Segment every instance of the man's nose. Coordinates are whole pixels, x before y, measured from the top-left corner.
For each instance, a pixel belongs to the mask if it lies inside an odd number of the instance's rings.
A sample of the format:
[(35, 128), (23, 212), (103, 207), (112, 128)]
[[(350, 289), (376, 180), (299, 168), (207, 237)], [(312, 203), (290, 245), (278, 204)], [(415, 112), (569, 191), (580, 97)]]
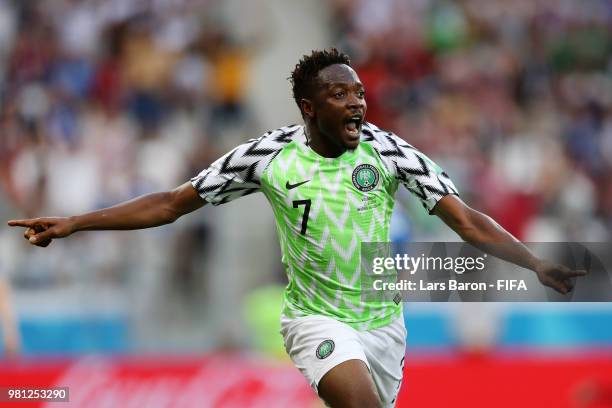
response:
[(347, 106), (352, 109), (363, 109), (364, 105), (364, 99), (360, 97), (356, 94), (354, 93), (350, 93), (347, 99)]

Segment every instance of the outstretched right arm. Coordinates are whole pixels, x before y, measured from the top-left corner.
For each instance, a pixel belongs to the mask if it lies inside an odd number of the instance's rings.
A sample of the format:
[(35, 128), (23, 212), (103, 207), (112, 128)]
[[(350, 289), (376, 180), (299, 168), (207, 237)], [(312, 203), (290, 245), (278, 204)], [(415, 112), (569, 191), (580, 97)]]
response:
[(9, 221), (8, 225), (26, 227), (24, 236), (31, 244), (43, 247), (49, 245), (52, 239), (65, 237), (77, 231), (92, 230), (127, 230), (148, 228), (171, 223), (181, 216), (200, 208), (208, 202), (214, 205), (219, 205), (261, 190), (261, 174), (285, 145), (291, 142), (295, 134), (299, 134), (301, 126), (292, 125), (268, 132), (259, 138), (251, 140), (235, 148), (217, 160), (190, 181), (171, 191), (145, 195), (112, 207), (73, 217), (65, 217), (41, 218)]
[(202, 207), (207, 202), (198, 194), (191, 182), (187, 182), (171, 191), (148, 194), (114, 206), (77, 216), (67, 217), (50, 217), (21, 220), (10, 220), (7, 225), (26, 227), (24, 237), (34, 245), (45, 247), (51, 243), (52, 239), (66, 237), (78, 231), (93, 230), (129, 230), (155, 227), (173, 222), (181, 216)]

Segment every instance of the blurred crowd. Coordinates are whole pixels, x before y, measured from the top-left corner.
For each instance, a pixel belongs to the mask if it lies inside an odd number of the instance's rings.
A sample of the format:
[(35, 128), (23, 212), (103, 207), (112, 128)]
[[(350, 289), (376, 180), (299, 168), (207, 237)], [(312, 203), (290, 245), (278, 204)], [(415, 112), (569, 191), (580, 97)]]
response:
[(588, 1), (476, 0), (449, 1), (441, 0), (329, 0), (333, 15), (331, 27), (335, 29), (335, 43), (349, 53), (366, 88), (369, 120), (394, 131), (445, 165), (458, 185), (466, 201), (487, 213), (520, 238), (529, 241), (607, 241), (612, 230), (612, 57), (612, 3), (605, 0)]
[[(102, 0), (18, 1), (0, 0), (0, 179), (3, 213), (24, 217), (45, 214), (65, 215), (81, 213), (113, 204), (147, 192), (169, 189), (185, 182), (231, 146), (241, 141), (245, 132), (237, 139), (231, 136), (252, 121), (244, 102), (248, 78), (249, 52), (226, 28), (221, 1), (126, 1)], [(200, 228), (191, 232), (189, 242), (196, 240), (203, 233)], [(120, 249), (121, 244), (109, 245)]]
[[(456, 182), (465, 201), (490, 215), (524, 241), (606, 241), (612, 237), (612, 3), (605, 0), (512, 1), (494, 0), (321, 0), (330, 19), (320, 23), (333, 33), (328, 42), (349, 53), (367, 92), (368, 120), (396, 133), (441, 163)], [(107, 206), (147, 192), (172, 188), (189, 179), (232, 146), (258, 135), (253, 129), (261, 130), (248, 102), (250, 73), (260, 38), (240, 31), (243, 26), (229, 23), (226, 0), (0, 0), (0, 218), (75, 214)], [(44, 253), (13, 243), (14, 231), (0, 230), (0, 272), (10, 270), (15, 288), (49, 288), (82, 282), (91, 289), (78, 299), (92, 299), (108, 286), (114, 294), (128, 283), (150, 296), (142, 308), (158, 303), (160, 293), (148, 287), (161, 280), (163, 286), (179, 286), (180, 292), (201, 297), (203, 258), (214, 234), (204, 211), (188, 222), (141, 234), (137, 240), (129, 233), (82, 234), (78, 240), (68, 240)], [(428, 221), (421, 210), (397, 225), (420, 224), (426, 232)], [(231, 11), (246, 25), (251, 22), (238, 7)], [(131, 308), (133, 299), (126, 294), (117, 298)], [(264, 124), (271, 129), (287, 123)]]
[(6, 193), (26, 215), (47, 212), (65, 214), (80, 212), (126, 199), (140, 192), (166, 188), (186, 179), (217, 155), (215, 143), (207, 143), (218, 135), (226, 122), (234, 125), (246, 118), (243, 100), (248, 66), (245, 52), (233, 42), (221, 23), (207, 24), (212, 8), (200, 1), (173, 1), (143, 2), (62, 0), (58, 1), (0, 1), (0, 76), (0, 134), (1, 180)]
[[(244, 99), (248, 88), (250, 60), (255, 38), (247, 40), (228, 29), (227, 2), (200, 0), (157, 0), (134, 1), (112, 0), (0, 0), (0, 215), (3, 220), (45, 215), (73, 215), (108, 206), (144, 193), (172, 189), (193, 177), (221, 154), (245, 139), (245, 129), (254, 123)], [(200, 261), (205, 254), (211, 228), (205, 214), (200, 214), (179, 226), (133, 235), (118, 233), (88, 234), (42, 252), (14, 242), (19, 231), (0, 229), (0, 276), (10, 273), (15, 289), (82, 288), (79, 293), (51, 294), (49, 302), (68, 309), (82, 308), (83, 299), (90, 299), (93, 313), (108, 307), (113, 311), (131, 309), (137, 316), (156, 314), (155, 304), (163, 311), (173, 287), (181, 299), (190, 294), (200, 299), (204, 273)], [(109, 290), (102, 303), (94, 301)], [(40, 295), (38, 305), (49, 309)]]

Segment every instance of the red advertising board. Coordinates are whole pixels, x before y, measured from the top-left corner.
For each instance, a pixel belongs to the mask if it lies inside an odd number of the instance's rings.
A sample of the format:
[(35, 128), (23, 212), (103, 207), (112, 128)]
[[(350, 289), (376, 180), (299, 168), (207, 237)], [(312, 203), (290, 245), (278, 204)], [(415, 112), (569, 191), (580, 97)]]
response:
[[(27, 407), (156, 407), (273, 408), (277, 407), (310, 408), (322, 406), (298, 370), (287, 362), (278, 363), (237, 355), (216, 354), (205, 357), (159, 357), (116, 359), (105, 357), (86, 357), (73, 360), (53, 361), (24, 360), (0, 364), (0, 386), (5, 395), (9, 388), (47, 389), (51, 387), (68, 387), (70, 402), (35, 402), (1, 403), (0, 406)], [(596, 354), (566, 357), (458, 356), (407, 359), (405, 376), (397, 407), (497, 407), (612, 408), (612, 355), (609, 351)]]
[(6, 392), (7, 387), (41, 389), (60, 386), (69, 388), (69, 402), (20, 402), (10, 405), (17, 407), (35, 407), (46, 406), (58, 408), (65, 407), (174, 407), (178, 408), (199, 407), (241, 408), (248, 407), (261, 408), (312, 407), (317, 398), (300, 373), (292, 366), (286, 362), (278, 364), (237, 355), (216, 355), (203, 358), (159, 358), (113, 359), (101, 357), (87, 357), (72, 361), (22, 362), (6, 363), (0, 367), (0, 384)]
[(612, 351), (602, 351), (596, 353), (567, 355), (557, 354), (527, 356), (523, 354), (515, 355), (457, 355), (450, 357), (433, 357), (425, 359), (407, 359), (406, 368), (397, 407), (416, 407), (439, 408), (457, 407), (484, 408), (612, 408)]

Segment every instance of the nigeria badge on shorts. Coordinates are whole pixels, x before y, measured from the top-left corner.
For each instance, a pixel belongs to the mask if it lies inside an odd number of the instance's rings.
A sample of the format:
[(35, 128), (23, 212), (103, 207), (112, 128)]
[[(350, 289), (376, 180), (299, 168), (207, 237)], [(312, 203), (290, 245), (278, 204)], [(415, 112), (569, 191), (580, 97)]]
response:
[(316, 350), (316, 354), (317, 358), (322, 359), (324, 359), (331, 355), (334, 350), (335, 346), (335, 345), (334, 341), (330, 339), (327, 339), (320, 343)]
[(353, 170), (352, 177), (352, 181), (354, 186), (359, 190), (363, 192), (367, 192), (372, 190), (376, 187), (378, 183), (380, 178), (380, 174), (377, 168), (370, 164), (360, 164)]

